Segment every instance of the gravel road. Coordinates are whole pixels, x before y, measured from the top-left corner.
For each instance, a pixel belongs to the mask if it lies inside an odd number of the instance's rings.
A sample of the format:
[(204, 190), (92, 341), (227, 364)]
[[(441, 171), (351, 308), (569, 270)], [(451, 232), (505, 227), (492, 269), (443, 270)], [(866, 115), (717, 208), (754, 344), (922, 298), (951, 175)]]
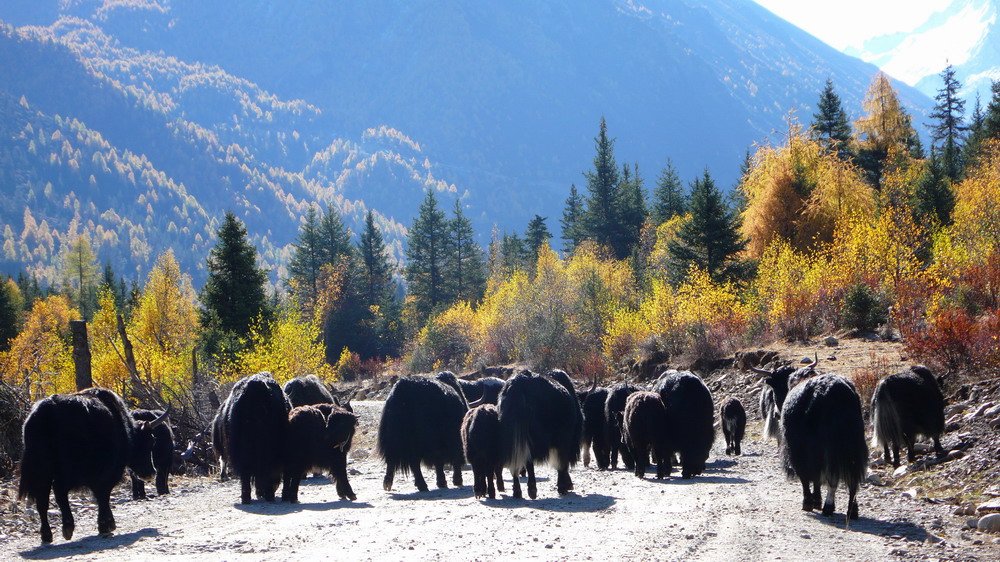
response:
[(480, 501), (472, 498), (471, 471), (465, 471), (465, 487), (418, 493), (410, 480), (398, 475), (393, 493), (382, 490), (383, 465), (369, 453), (381, 402), (356, 402), (362, 425), (351, 466), (351, 481), (359, 500), (352, 502), (340, 501), (327, 478), (310, 478), (302, 484), (299, 505), (256, 503), (240, 506), (238, 484), (207, 479), (176, 479), (172, 494), (143, 502), (122, 501), (113, 507), (118, 525), (117, 535), (107, 539), (96, 537), (96, 516), (92, 508), (78, 514), (76, 537), (67, 543), (58, 534), (58, 512), (52, 512), (56, 543), (40, 547), (37, 534), (1, 541), (0, 558), (132, 560), (153, 558), (283, 560), (334, 558), (349, 560), (487, 560), (504, 557), (556, 560), (769, 560), (1000, 559), (1000, 545), (974, 545), (961, 537), (960, 520), (945, 506), (903, 497), (889, 489), (866, 486), (860, 494), (861, 519), (844, 528), (845, 492), (838, 496), (838, 514), (831, 518), (802, 512), (799, 484), (785, 480), (779, 471), (775, 444), (761, 442), (758, 427), (751, 426), (742, 458), (725, 457), (720, 434), (705, 474), (694, 479), (642, 480), (623, 470), (604, 472), (578, 466), (572, 472), (576, 492), (561, 498), (555, 492), (554, 470), (539, 468), (539, 500), (515, 500), (505, 495), (495, 500)]

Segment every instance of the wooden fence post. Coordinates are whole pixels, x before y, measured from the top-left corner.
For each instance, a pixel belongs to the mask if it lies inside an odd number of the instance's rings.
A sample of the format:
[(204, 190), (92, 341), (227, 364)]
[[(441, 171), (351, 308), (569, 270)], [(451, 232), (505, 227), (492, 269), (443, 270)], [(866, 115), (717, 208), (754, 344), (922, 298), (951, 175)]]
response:
[(89, 347), (86, 322), (81, 320), (73, 320), (69, 322), (72, 335), (73, 357), (75, 369), (75, 378), (77, 390), (82, 390), (93, 386), (91, 359), (91, 353)]

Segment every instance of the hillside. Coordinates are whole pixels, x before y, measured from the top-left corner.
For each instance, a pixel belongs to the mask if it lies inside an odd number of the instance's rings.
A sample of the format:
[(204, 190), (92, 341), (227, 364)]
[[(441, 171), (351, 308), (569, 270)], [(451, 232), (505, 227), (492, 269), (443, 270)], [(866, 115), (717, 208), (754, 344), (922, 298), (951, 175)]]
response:
[[(753, 3), (732, 0), (555, 2), (453, 3), (415, 4), (398, 0), (335, 3), (243, 1), (238, 2), (13, 0), (0, 7), (0, 18), (19, 28), (4, 31), (5, 68), (0, 87), (14, 101), (26, 100), (30, 115), (1, 114), (6, 129), (18, 136), (30, 119), (75, 119), (119, 153), (146, 159), (161, 179), (200, 211), (184, 215), (185, 206), (167, 205), (166, 216), (147, 217), (135, 188), (92, 174), (106, 197), (128, 198), (126, 220), (143, 226), (146, 243), (102, 242), (100, 259), (125, 259), (130, 267), (142, 271), (161, 249), (173, 245), (186, 268), (201, 267), (212, 223), (228, 207), (241, 212), (270, 266), (285, 262), (303, 206), (312, 201), (337, 204), (354, 226), (365, 208), (377, 209), (397, 256), (423, 188), (431, 187), (462, 198), (484, 245), (493, 229), (521, 231), (533, 213), (545, 216), (554, 231), (571, 183), (582, 184), (582, 172), (590, 167), (598, 118), (606, 115), (620, 163), (637, 161), (649, 186), (669, 156), (686, 181), (708, 167), (722, 185), (733, 185), (746, 148), (785, 128), (789, 110), (808, 122), (823, 82), (830, 76), (855, 117), (875, 67), (839, 53)], [(54, 253), (74, 220), (93, 232), (118, 226), (100, 222), (109, 207), (85, 197), (79, 212), (72, 201), (89, 181), (90, 170), (63, 170), (63, 159), (47, 153), (48, 167), (33, 164), (8, 172), (19, 178), (16, 194), (0, 204), (15, 253), (5, 255), (5, 270), (29, 260), (35, 272), (52, 266), (17, 249), (32, 236), (24, 221), (24, 205), (52, 231)], [(929, 99), (903, 86), (901, 97), (916, 114), (929, 107)], [(26, 136), (0, 140), (8, 151), (26, 151)], [(37, 209), (26, 197), (39, 197), (51, 182), (50, 201)]]

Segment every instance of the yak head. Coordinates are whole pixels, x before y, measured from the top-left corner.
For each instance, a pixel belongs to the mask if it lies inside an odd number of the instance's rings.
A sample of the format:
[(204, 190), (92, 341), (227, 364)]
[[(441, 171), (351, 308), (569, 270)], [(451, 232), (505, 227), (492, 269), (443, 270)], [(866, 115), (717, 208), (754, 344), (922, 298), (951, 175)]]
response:
[(357, 415), (342, 409), (339, 411), (335, 410), (326, 418), (325, 436), (326, 442), (330, 444), (333, 448), (343, 452), (347, 452), (351, 446), (357, 423)]
[(134, 422), (134, 429), (129, 454), (128, 466), (141, 478), (146, 479), (150, 478), (156, 473), (152, 461), (152, 452), (155, 442), (154, 431), (167, 421), (170, 411), (170, 406), (152, 421), (139, 420)]

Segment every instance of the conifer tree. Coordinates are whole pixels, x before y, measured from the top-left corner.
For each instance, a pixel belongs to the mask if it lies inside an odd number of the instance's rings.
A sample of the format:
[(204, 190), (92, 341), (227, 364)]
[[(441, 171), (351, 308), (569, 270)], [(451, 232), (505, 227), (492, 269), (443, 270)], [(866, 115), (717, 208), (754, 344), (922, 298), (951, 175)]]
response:
[(657, 181), (657, 185), (654, 190), (651, 214), (654, 223), (658, 225), (686, 212), (682, 183), (672, 162), (669, 158), (666, 165), (661, 171)]
[(840, 98), (834, 90), (832, 79), (828, 78), (817, 105), (817, 113), (813, 114), (814, 121), (810, 130), (812, 138), (818, 141), (828, 150), (833, 152), (845, 160), (850, 158), (850, 144), (852, 132), (847, 115)]
[(993, 138), (1000, 138), (1000, 80), (994, 80), (991, 85), (991, 99), (987, 106), (984, 119), (983, 132), (984, 138), (990, 139)]
[(643, 187), (644, 181), (639, 173), (638, 164), (635, 163), (631, 173), (627, 165), (623, 166), (620, 183), (617, 192), (618, 231), (614, 241), (616, 254), (620, 257), (625, 257), (631, 254), (638, 244), (642, 228), (648, 214)]
[(331, 204), (325, 211), (319, 224), (319, 240), (320, 252), (324, 263), (336, 265), (343, 259), (352, 257), (354, 248), (351, 242), (352, 234), (345, 224), (340, 214)]
[(475, 241), (473, 228), (470, 220), (464, 215), (460, 201), (456, 200), (453, 212), (453, 216), (448, 225), (448, 243), (445, 275), (448, 285), (447, 302), (463, 300), (475, 302), (479, 300), (485, 290), (486, 276), (483, 251)]
[(97, 308), (98, 264), (96, 257), (92, 249), (87, 235), (81, 234), (70, 243), (63, 255), (64, 265), (63, 278), (70, 297), (78, 307), (84, 320), (89, 320)]
[(445, 276), (445, 266), (448, 256), (449, 222), (446, 218), (445, 213), (438, 208), (437, 199), (432, 188), (427, 194), (409, 231), (406, 251), (407, 263), (405, 270), (405, 276), (409, 286), (409, 293), (414, 299), (417, 313), (424, 319), (439, 306), (446, 303), (448, 289)]
[(922, 223), (931, 219), (939, 225), (946, 226), (951, 224), (951, 215), (955, 205), (955, 195), (951, 187), (951, 183), (947, 175), (945, 165), (933, 150), (923, 175), (915, 186), (910, 205), (918, 222)]
[(950, 63), (940, 75), (944, 83), (935, 98), (935, 106), (929, 117), (937, 121), (929, 125), (931, 129), (931, 136), (941, 155), (941, 163), (944, 172), (952, 181), (956, 181), (961, 174), (962, 167), (961, 156), (961, 146), (963, 133), (969, 128), (964, 125), (964, 113), (965, 101), (959, 97), (958, 93), (962, 86), (959, 80), (955, 76), (955, 71)]
[(856, 163), (863, 169), (870, 184), (877, 189), (881, 189), (882, 177), (888, 158), (894, 154), (907, 154), (913, 157), (923, 157), (918, 136), (911, 126), (911, 119), (899, 101), (898, 96), (889, 79), (884, 73), (878, 72), (874, 78), (863, 103), (866, 115), (856, 122), (855, 127), (858, 138)]
[(977, 92), (974, 108), (969, 120), (968, 136), (963, 151), (963, 159), (967, 166), (972, 163), (978, 153), (982, 143), (986, 139), (985, 128), (985, 114), (981, 104), (981, 99)]
[(562, 228), (562, 233), (561, 237), (564, 242), (564, 251), (571, 254), (582, 240), (583, 217), (585, 210), (585, 201), (574, 185), (571, 185), (570, 194), (566, 201), (562, 219), (560, 220)]
[[(322, 265), (328, 262), (329, 256), (321, 232), (321, 221), (315, 206), (310, 205), (304, 218), (304, 222), (300, 228), (299, 233), (293, 245), (292, 254), (288, 264), (289, 278), (286, 283), (290, 289), (294, 289), (297, 293), (301, 304), (306, 310), (311, 310), (316, 298)], [(336, 237), (335, 233), (331, 234)]]
[(250, 243), (245, 225), (231, 211), (227, 211), (222, 224), (217, 231), (217, 241), (211, 250), (207, 262), (208, 277), (201, 293), (201, 302), (204, 307), (200, 314), (206, 353), (213, 355), (218, 352), (237, 352), (243, 346), (239, 341), (250, 333), (251, 324), (258, 319), (262, 319), (262, 325), (267, 325), (272, 317), (266, 290), (268, 272), (258, 266), (257, 248)]
[(359, 239), (358, 252), (360, 265), (358, 286), (362, 296), (362, 302), (365, 313), (362, 320), (361, 331), (364, 336), (359, 347), (355, 351), (364, 358), (394, 355), (398, 352), (401, 333), (400, 304), (396, 294), (396, 285), (392, 278), (393, 266), (389, 263), (383, 236), (375, 222), (373, 211), (369, 210), (366, 216), (365, 226)]
[(528, 265), (528, 253), (525, 241), (521, 239), (517, 233), (511, 234), (504, 233), (500, 245), (500, 255), (501, 253), (500, 266), (504, 272), (511, 272), (517, 269), (522, 269), (526, 268), (531, 269)]
[(688, 207), (692, 218), (679, 229), (677, 239), (671, 241), (668, 246), (673, 268), (672, 275), (675, 280), (680, 280), (687, 272), (689, 267), (694, 264), (704, 269), (717, 281), (729, 279), (735, 274), (734, 261), (736, 257), (745, 247), (747, 242), (739, 233), (738, 220), (725, 204), (721, 193), (706, 168), (702, 177), (692, 184)]
[(596, 152), (593, 163), (593, 170), (585, 173), (588, 194), (582, 222), (582, 238), (589, 239), (613, 250), (617, 254), (620, 247), (619, 238), (620, 226), (618, 189), (620, 180), (614, 154), (614, 139), (608, 138), (606, 121), (603, 116), (600, 121), (599, 134), (594, 140)]
[(537, 260), (538, 252), (543, 245), (548, 243), (552, 236), (549, 232), (545, 222), (548, 218), (537, 215), (529, 222), (525, 235), (525, 242), (527, 257), (532, 263)]

